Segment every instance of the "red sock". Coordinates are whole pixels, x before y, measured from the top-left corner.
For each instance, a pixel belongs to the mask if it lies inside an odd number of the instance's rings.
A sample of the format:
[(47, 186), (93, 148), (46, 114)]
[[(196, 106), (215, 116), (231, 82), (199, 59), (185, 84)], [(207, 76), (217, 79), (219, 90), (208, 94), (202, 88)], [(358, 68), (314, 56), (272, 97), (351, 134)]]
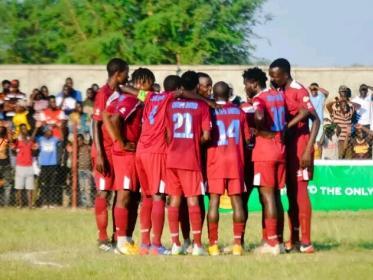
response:
[(312, 216), (311, 203), (309, 197), (307, 188), (308, 186), (308, 182), (304, 181), (299, 181), (298, 184), (298, 193), (297, 198), (299, 210), (299, 219), (301, 231), (301, 243), (304, 244), (310, 244), (311, 242), (311, 214)]
[(208, 235), (210, 246), (214, 245), (218, 243), (218, 223), (212, 222), (208, 222)]
[(234, 244), (241, 245), (241, 240), (242, 234), (244, 231), (245, 223), (241, 223), (235, 222), (233, 224), (234, 243)]
[(140, 211), (140, 223), (141, 239), (141, 243), (146, 245), (150, 245), (150, 238), (151, 222), (151, 218), (153, 201), (151, 197), (146, 197), (144, 196), (141, 204)]
[(188, 208), (189, 212), (190, 222), (192, 230), (194, 243), (198, 246), (202, 246), (201, 237), (202, 226), (201, 213), (199, 205), (195, 205), (193, 206), (189, 206)]
[(128, 223), (128, 210), (125, 208), (121, 208), (116, 206), (114, 209), (114, 213), (116, 224), (116, 233), (117, 237), (122, 237), (126, 236), (127, 227)]
[(95, 202), (95, 210), (96, 222), (99, 233), (99, 240), (103, 241), (108, 240), (107, 231), (106, 231), (108, 223), (108, 215), (107, 210), (106, 199), (101, 197), (96, 197)]
[(153, 201), (153, 206), (152, 210), (151, 217), (153, 232), (152, 245), (157, 246), (161, 246), (161, 238), (163, 230), (165, 217), (165, 202), (162, 200), (155, 200), (157, 201)]
[(278, 244), (277, 229), (277, 219), (269, 218), (271, 219), (265, 219), (265, 223), (267, 235), (267, 243), (272, 246)]
[(174, 243), (179, 246), (180, 246), (179, 233), (179, 210), (177, 207), (173, 207), (169, 206), (168, 209), (168, 215), (169, 227), (172, 240), (172, 243)]

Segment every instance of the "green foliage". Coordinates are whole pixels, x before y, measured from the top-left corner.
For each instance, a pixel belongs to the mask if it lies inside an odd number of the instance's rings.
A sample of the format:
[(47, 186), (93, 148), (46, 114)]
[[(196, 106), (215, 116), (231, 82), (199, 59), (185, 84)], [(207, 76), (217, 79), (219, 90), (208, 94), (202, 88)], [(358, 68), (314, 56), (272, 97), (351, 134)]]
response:
[(0, 13), (2, 17), (0, 24), (0, 63), (79, 63), (83, 64), (106, 63), (108, 59), (114, 56), (122, 57), (132, 64), (171, 64), (179, 62), (183, 64), (237, 64), (248, 63), (253, 48), (249, 41), (253, 35), (251, 29), (257, 22), (254, 15), (265, 0), (181, 0), (175, 1), (167, 0), (24, 0), (2, 0), (0, 4)]

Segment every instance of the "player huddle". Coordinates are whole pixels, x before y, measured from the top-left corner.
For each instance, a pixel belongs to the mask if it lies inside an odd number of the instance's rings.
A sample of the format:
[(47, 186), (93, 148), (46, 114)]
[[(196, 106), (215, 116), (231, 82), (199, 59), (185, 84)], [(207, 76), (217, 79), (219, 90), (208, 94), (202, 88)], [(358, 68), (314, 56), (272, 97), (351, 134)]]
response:
[[(269, 73), (271, 80), (270, 87), (266, 89), (267, 75), (257, 67), (244, 71), (243, 77), (247, 98), (245, 104), (230, 103), (230, 88), (226, 82), (216, 82), (212, 88), (212, 80), (207, 74), (188, 71), (181, 76), (171, 75), (165, 78), (162, 92), (153, 91), (155, 76), (149, 69), (139, 68), (133, 72), (129, 84), (128, 79), (129, 66), (122, 60), (116, 58), (107, 63), (108, 81), (98, 92), (94, 109), (92, 157), (97, 194), (95, 201), (95, 214), (99, 237), (99, 248), (109, 252), (114, 244), (114, 252), (125, 255), (178, 255), (190, 253), (196, 256), (208, 254), (214, 256), (219, 255), (218, 238), (219, 206), (220, 196), (227, 192), (233, 207), (233, 245), (229, 251), (234, 255), (242, 255), (246, 222), (248, 218), (248, 199), (253, 188), (258, 187), (263, 211), (262, 226), (262, 244), (255, 249), (255, 253), (277, 255), (282, 252), (295, 250), (306, 253), (314, 252), (310, 237), (311, 225), (311, 206), (307, 190), (308, 180), (312, 177), (313, 157), (313, 146), (320, 123), (305, 88), (291, 78), (289, 61), (277, 58), (270, 66)], [(284, 243), (283, 237), (284, 223), (284, 213), (280, 198), (280, 191), (286, 184), (289, 203), (290, 240)], [(203, 203), (203, 194), (209, 195), (209, 206), (207, 217), (209, 246), (205, 252), (201, 237), (205, 214)], [(107, 231), (108, 220), (107, 199), (110, 191), (116, 191), (112, 211), (113, 223), (113, 240), (109, 242)], [(173, 247), (167, 249), (161, 244), (166, 210)], [(137, 217), (139, 203), (141, 243), (138, 247), (132, 239)], [(185, 243), (180, 243), (179, 232), (180, 225)], [(310, 131), (307, 124), (310, 118), (313, 122)], [(193, 240), (188, 239), (191, 230)], [(169, 198), (166, 208), (166, 194)]]

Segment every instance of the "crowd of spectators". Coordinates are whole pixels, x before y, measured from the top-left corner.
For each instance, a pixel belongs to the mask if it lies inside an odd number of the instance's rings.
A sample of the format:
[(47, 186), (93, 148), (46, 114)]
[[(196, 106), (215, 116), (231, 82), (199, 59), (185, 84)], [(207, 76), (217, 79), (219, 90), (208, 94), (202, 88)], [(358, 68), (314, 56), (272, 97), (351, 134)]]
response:
[[(73, 78), (67, 78), (60, 92), (53, 95), (49, 93), (48, 87), (44, 85), (39, 88), (35, 88), (28, 96), (20, 90), (20, 84), (18, 80), (3, 80), (0, 95), (0, 205), (20, 205), (27, 202), (29, 207), (53, 207), (61, 205), (67, 206), (70, 202), (71, 192), (71, 179), (73, 128), (77, 127), (78, 165), (78, 205), (82, 207), (92, 207), (95, 189), (92, 174), (91, 151), (91, 117), (93, 113), (94, 98), (99, 88), (96, 83), (86, 90), (84, 100), (82, 92), (74, 88)], [(313, 82), (309, 87), (310, 98), (322, 123), (321, 127), (317, 136), (315, 148), (315, 158), (328, 160), (345, 159), (372, 159), (373, 95), (373, 87), (363, 84), (359, 87), (359, 92), (354, 98), (350, 89), (346, 86), (340, 86), (338, 96), (332, 101), (327, 101), (330, 92)], [(230, 100), (235, 103), (241, 103), (242, 99), (233, 93), (233, 86)], [(22, 193), (23, 188), (28, 191)]]

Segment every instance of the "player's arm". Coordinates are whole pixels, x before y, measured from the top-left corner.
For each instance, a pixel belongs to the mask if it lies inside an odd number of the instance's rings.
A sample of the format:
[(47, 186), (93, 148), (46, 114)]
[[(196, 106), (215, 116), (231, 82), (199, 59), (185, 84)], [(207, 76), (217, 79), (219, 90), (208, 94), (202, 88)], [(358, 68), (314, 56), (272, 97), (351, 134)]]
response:
[(97, 152), (97, 156), (96, 163), (95, 162), (96, 169), (99, 173), (106, 174), (108, 170), (104, 159), (103, 142), (102, 127), (103, 123), (104, 122), (93, 119), (93, 123), (92, 127), (93, 133), (93, 142)]
[(221, 108), (222, 108), (222, 105), (217, 104), (215, 101), (216, 100), (209, 99), (197, 93), (196, 90), (187, 90), (183, 89), (183, 90), (174, 92), (175, 96), (178, 97), (178, 95), (181, 95), (186, 98), (191, 99), (199, 100), (204, 102), (210, 107), (214, 109)]
[(211, 134), (210, 130), (203, 130), (202, 132), (201, 143), (203, 144), (209, 142), (211, 139)]
[(254, 101), (255, 105), (254, 119), (256, 130), (256, 134), (257, 136), (261, 136), (265, 138), (273, 138), (275, 134), (275, 133), (272, 132), (267, 130), (265, 127), (266, 118), (265, 117), (264, 107), (263, 106), (259, 100), (255, 100), (257, 101)]
[(319, 119), (315, 110), (309, 111), (302, 109), (299, 111), (307, 111), (312, 122), (312, 126), (311, 127), (309, 140), (306, 147), (305, 151), (303, 153), (300, 164), (302, 168), (312, 167), (311, 166), (312, 160), (312, 152), (320, 126), (320, 119)]
[(148, 91), (137, 89), (129, 85), (119, 85), (119, 86), (123, 93), (124, 92), (130, 94), (137, 97), (140, 101), (144, 102), (147, 96), (150, 92), (151, 91)]

